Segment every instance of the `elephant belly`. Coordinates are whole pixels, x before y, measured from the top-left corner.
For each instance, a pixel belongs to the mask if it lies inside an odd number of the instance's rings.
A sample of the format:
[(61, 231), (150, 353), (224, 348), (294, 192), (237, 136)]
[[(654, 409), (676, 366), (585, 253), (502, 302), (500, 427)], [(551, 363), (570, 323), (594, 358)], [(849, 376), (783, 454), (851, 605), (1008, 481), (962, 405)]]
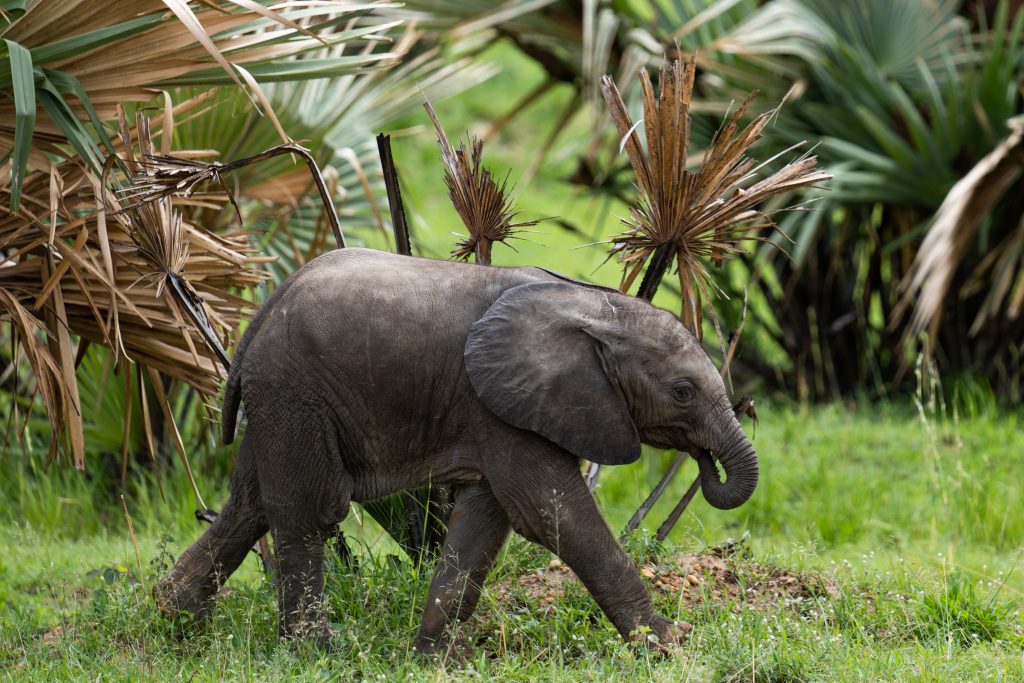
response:
[(366, 454), (369, 460), (379, 464), (354, 468), (352, 499), (357, 502), (365, 502), (403, 491), (431, 484), (441, 484), (460, 486), (482, 482), (484, 478), (476, 457), (459, 449), (454, 449), (449, 453), (416, 458), (388, 456), (390, 454)]

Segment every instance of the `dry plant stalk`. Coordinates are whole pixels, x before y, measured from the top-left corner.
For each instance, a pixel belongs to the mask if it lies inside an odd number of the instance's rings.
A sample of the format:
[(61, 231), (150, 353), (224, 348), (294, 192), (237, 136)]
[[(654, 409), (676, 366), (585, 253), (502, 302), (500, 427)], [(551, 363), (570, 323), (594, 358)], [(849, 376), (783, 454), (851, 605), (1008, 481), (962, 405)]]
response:
[[(127, 199), (131, 199), (135, 202), (121, 211), (128, 212), (143, 210), (146, 205), (172, 197), (190, 199), (199, 188), (211, 183), (218, 184), (234, 209), (239, 225), (243, 224), (240, 209), (232, 193), (224, 181), (225, 176), (238, 169), (281, 155), (297, 155), (305, 162), (322, 201), (325, 216), (333, 231), (338, 248), (345, 248), (345, 242), (336, 208), (333, 202), (334, 195), (310, 151), (294, 142), (277, 145), (252, 156), (242, 158), (226, 163), (204, 161), (195, 157), (199, 154), (209, 156), (201, 152), (185, 152), (174, 155), (157, 155), (148, 152), (134, 164), (130, 186), (120, 193)], [(290, 196), (303, 196), (309, 180), (300, 170), (300, 178), (304, 181), (303, 190)]]
[[(703, 304), (711, 299), (715, 287), (706, 263), (717, 265), (743, 251), (743, 241), (768, 241), (758, 231), (777, 227), (769, 215), (756, 207), (771, 197), (829, 179), (831, 175), (816, 169), (816, 157), (806, 153), (764, 178), (756, 180), (760, 171), (780, 156), (801, 146), (797, 145), (760, 164), (746, 155), (778, 109), (763, 113), (741, 130), (740, 122), (754, 97), (753, 92), (716, 132), (697, 171), (689, 171), (690, 108), (695, 76), (694, 57), (690, 55), (661, 67), (657, 96), (647, 70), (640, 70), (644, 119), (635, 125), (613, 80), (607, 75), (601, 78), (601, 89), (636, 176), (640, 199), (625, 222), (626, 232), (613, 238), (611, 250), (625, 266), (621, 289), (627, 292), (646, 264), (654, 256), (642, 295), (650, 299), (663, 273), (674, 259), (677, 264), (683, 303), (680, 319), (701, 337)], [(643, 148), (637, 129), (642, 123), (648, 148)]]
[(456, 150), (450, 142), (429, 101), (425, 101), (424, 106), (435, 127), (445, 170), (445, 182), (449, 190), (450, 200), (468, 230), (468, 237), (457, 242), (452, 254), (456, 258), (467, 260), (473, 254), (477, 263), (490, 264), (491, 245), (495, 242), (505, 242), (515, 236), (516, 229), (536, 225), (538, 221), (512, 222), (519, 213), (514, 211), (511, 198), (507, 197), (507, 177), (500, 182), (482, 164), (483, 140), (471, 137), (469, 152), (463, 143)]
[[(716, 288), (706, 262), (720, 266), (725, 260), (743, 252), (743, 241), (768, 241), (759, 231), (778, 228), (769, 215), (756, 207), (771, 197), (827, 180), (832, 176), (815, 168), (817, 159), (807, 153), (758, 181), (758, 173), (777, 158), (803, 145), (795, 145), (760, 164), (746, 155), (778, 110), (766, 111), (741, 130), (740, 124), (756, 93), (751, 93), (713, 136), (698, 170), (689, 171), (690, 107), (696, 75), (694, 55), (673, 60), (661, 68), (657, 96), (646, 68), (640, 71), (643, 121), (634, 123), (611, 76), (601, 77), (601, 90), (637, 178), (640, 199), (624, 222), (628, 230), (611, 239), (611, 250), (625, 266), (620, 289), (627, 292), (646, 265), (650, 264), (637, 296), (651, 301), (663, 276), (674, 260), (677, 266), (682, 302), (680, 318), (699, 340), (702, 336), (704, 303), (711, 301)], [(685, 455), (681, 452), (673, 465), (627, 525), (627, 531), (636, 528), (678, 470)], [(698, 476), (658, 532), (658, 539), (663, 541), (701, 485)], [(726, 350), (722, 333), (712, 307), (711, 314), (724, 355), (723, 375), (727, 373), (742, 324)], [(587, 477), (592, 490), (595, 486), (600, 466), (594, 463)], [(636, 131), (642, 123), (647, 143), (646, 152)]]

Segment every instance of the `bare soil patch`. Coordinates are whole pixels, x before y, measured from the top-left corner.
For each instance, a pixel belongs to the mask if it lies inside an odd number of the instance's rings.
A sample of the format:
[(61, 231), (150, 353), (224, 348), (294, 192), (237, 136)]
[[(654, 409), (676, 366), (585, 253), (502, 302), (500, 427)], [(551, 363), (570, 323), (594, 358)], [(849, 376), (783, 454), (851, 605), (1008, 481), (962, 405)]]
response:
[[(817, 598), (834, 596), (838, 590), (832, 580), (818, 573), (793, 571), (710, 551), (705, 553), (678, 555), (656, 563), (647, 563), (639, 567), (640, 573), (656, 594), (682, 602), (683, 607), (695, 607), (708, 602), (731, 606), (737, 612), (745, 606), (760, 609), (781, 604), (797, 607), (813, 604)], [(556, 558), (547, 567), (519, 577), (506, 579), (491, 586), (490, 590), (502, 603), (538, 607), (544, 611), (551, 609), (564, 597), (570, 585), (578, 583), (578, 579), (572, 571)]]

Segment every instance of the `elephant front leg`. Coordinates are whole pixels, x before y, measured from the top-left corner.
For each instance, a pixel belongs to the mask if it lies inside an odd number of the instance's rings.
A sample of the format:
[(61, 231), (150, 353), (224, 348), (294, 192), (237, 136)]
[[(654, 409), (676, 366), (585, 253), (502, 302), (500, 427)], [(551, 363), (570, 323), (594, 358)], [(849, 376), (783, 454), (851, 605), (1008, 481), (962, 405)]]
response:
[(448, 647), (451, 628), (457, 620), (467, 620), (474, 611), (480, 596), (482, 585), (509, 532), (508, 520), (500, 504), (486, 485), (473, 485), (457, 491), (442, 554), (439, 560), (429, 592), (419, 632), (414, 645), (416, 651), (422, 653), (435, 653)]
[(505, 459), (493, 458), (489, 464), (488, 479), (498, 499), (505, 508), (514, 529), (529, 540), (542, 544), (561, 558), (576, 574), (626, 641), (660, 649), (677, 643), (689, 628), (667, 619), (655, 613), (648, 591), (635, 567), (614, 537), (601, 515), (581, 475), (577, 460), (565, 451), (552, 452), (554, 446), (541, 445), (535, 449), (521, 449)]

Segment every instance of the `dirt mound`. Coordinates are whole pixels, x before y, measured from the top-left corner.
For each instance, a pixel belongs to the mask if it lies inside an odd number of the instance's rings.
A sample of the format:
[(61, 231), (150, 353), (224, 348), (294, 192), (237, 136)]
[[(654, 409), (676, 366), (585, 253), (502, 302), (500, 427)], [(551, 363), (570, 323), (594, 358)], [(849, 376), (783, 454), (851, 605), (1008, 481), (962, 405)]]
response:
[[(734, 557), (724, 556), (713, 551), (694, 555), (679, 555), (661, 562), (640, 565), (640, 573), (656, 594), (672, 595), (675, 602), (681, 600), (684, 606), (691, 607), (707, 602), (730, 605), (738, 612), (744, 604), (757, 609), (768, 605), (783, 603), (797, 607), (806, 602), (810, 604), (817, 597), (836, 594), (836, 587), (830, 579), (815, 573), (788, 570)], [(510, 578), (493, 585), (491, 589), (502, 603), (525, 603), (538, 606), (545, 611), (552, 609), (565, 594), (569, 586), (578, 580), (574, 573), (558, 559), (553, 559), (547, 567), (516, 578)]]

